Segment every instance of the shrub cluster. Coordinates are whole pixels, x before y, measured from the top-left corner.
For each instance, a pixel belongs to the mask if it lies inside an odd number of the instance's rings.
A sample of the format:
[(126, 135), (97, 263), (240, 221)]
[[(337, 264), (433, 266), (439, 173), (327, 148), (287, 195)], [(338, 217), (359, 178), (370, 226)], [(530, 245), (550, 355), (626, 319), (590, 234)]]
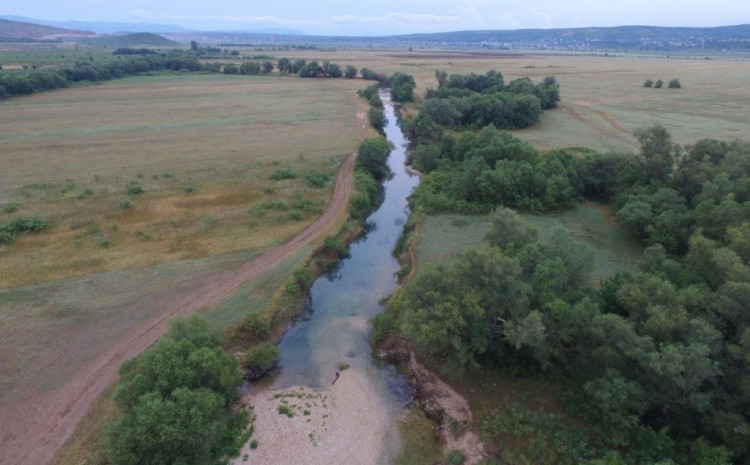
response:
[(4, 223), (0, 223), (0, 244), (9, 244), (13, 242), (18, 234), (27, 232), (30, 233), (35, 233), (43, 230), (47, 228), (48, 224), (45, 218), (37, 215), (32, 215), (26, 218), (20, 217), (14, 218)]
[(223, 351), (216, 336), (209, 331), (205, 319), (195, 316), (173, 321), (168, 334), (140, 356), (123, 364), (120, 369), (121, 378), (116, 389), (115, 400), (124, 413), (110, 427), (107, 436), (109, 461), (114, 465), (142, 463), (181, 463), (206, 464), (213, 463), (228, 451), (248, 420), (246, 413), (231, 413), (229, 407), (237, 397), (240, 380), (236, 358)]

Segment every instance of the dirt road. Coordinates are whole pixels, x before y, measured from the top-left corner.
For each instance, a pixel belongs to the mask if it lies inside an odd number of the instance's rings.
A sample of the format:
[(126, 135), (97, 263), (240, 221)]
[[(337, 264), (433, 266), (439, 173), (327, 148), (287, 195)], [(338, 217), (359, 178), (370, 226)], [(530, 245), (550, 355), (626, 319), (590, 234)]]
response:
[[(345, 160), (338, 174), (331, 202), (321, 217), (289, 241), (230, 271), (219, 274), (188, 289), (166, 289), (157, 295), (138, 303), (138, 307), (149, 306), (157, 310), (158, 316), (146, 321), (134, 332), (101, 353), (92, 355), (92, 360), (73, 379), (54, 386), (30, 390), (25, 390), (21, 381), (0, 401), (0, 465), (40, 465), (49, 463), (55, 454), (70, 437), (78, 424), (100, 395), (108, 389), (116, 379), (118, 369), (122, 362), (141, 353), (160, 338), (168, 328), (168, 320), (179, 315), (187, 315), (217, 304), (235, 291), (244, 283), (250, 281), (292, 255), (305, 245), (317, 238), (329, 225), (346, 212), (347, 202), (350, 195), (355, 157), (351, 155)], [(361, 139), (367, 135), (364, 113), (357, 114), (357, 132)], [(122, 309), (123, 314), (138, 313), (141, 309), (135, 307)], [(64, 362), (64, 354), (57, 354), (56, 359)]]

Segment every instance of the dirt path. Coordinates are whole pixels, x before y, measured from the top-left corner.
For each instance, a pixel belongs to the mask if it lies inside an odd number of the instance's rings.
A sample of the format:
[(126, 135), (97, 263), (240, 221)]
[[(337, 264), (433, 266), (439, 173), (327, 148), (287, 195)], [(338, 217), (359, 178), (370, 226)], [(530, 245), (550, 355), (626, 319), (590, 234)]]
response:
[[(604, 111), (592, 110), (584, 106), (579, 106), (578, 110), (573, 104), (560, 104), (559, 107), (576, 120), (589, 127), (601, 134), (618, 140), (632, 147), (639, 148), (639, 145), (630, 132), (621, 123)], [(604, 123), (603, 125), (596, 124), (582, 115), (580, 110), (589, 111)]]
[[(179, 315), (187, 315), (217, 304), (243, 284), (259, 276), (296, 252), (328, 229), (329, 225), (345, 212), (351, 189), (355, 156), (351, 155), (345, 160), (337, 177), (332, 199), (322, 216), (289, 241), (230, 271), (222, 273), (187, 290), (166, 289), (159, 294), (137, 304), (137, 307), (147, 306), (158, 310), (158, 316), (147, 321), (135, 332), (93, 358), (75, 378), (60, 385), (24, 391), (22, 380), (0, 402), (0, 465), (39, 465), (49, 463), (57, 452), (69, 438), (78, 424), (100, 395), (108, 389), (116, 379), (118, 369), (122, 362), (141, 353), (160, 338), (168, 328), (168, 320)], [(357, 133), (361, 139), (367, 133), (364, 113), (357, 113)], [(135, 307), (121, 309), (124, 314), (139, 310)], [(64, 355), (56, 358), (64, 361)]]

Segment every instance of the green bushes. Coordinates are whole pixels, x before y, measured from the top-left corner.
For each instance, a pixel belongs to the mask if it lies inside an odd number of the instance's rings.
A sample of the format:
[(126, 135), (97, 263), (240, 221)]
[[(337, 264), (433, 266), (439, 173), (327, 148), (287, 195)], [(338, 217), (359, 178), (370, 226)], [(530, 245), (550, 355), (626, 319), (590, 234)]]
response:
[(245, 353), (244, 360), (244, 364), (249, 367), (257, 367), (262, 370), (266, 370), (272, 367), (278, 361), (280, 354), (280, 349), (275, 345), (267, 342), (263, 342), (248, 349)]
[(0, 244), (9, 244), (13, 242), (18, 234), (25, 233), (34, 233), (39, 232), (47, 228), (48, 224), (45, 218), (37, 215), (32, 215), (28, 217), (20, 217), (14, 218), (5, 223), (0, 223)]
[(168, 334), (140, 356), (124, 363), (120, 369), (120, 377), (114, 398), (124, 414), (110, 426), (107, 436), (108, 455), (112, 465), (171, 463), (211, 464), (231, 448), (233, 441), (242, 431), (236, 424), (247, 423), (247, 414), (231, 414), (228, 408), (236, 398), (240, 379), (235, 358), (221, 349), (218, 338), (209, 331), (205, 320), (196, 316), (175, 320)]
[(75, 83), (83, 81), (98, 82), (153, 71), (161, 70), (182, 71), (180, 70), (198, 71), (204, 68), (196, 57), (188, 52), (175, 50), (163, 53), (143, 55), (119, 55), (118, 59), (94, 63), (87, 61), (81, 61), (54, 69), (35, 69), (4, 71), (0, 74), (0, 99), (16, 96), (26, 95), (47, 90), (67, 87)]
[(131, 181), (126, 187), (126, 191), (129, 196), (134, 196), (142, 194), (144, 191), (144, 189), (142, 185), (136, 181)]
[(330, 180), (330, 176), (326, 174), (316, 170), (309, 170), (305, 172), (304, 177), (308, 187), (315, 188), (321, 188), (326, 186)]
[(270, 175), (270, 179), (276, 181), (291, 179), (295, 179), (297, 177), (297, 173), (291, 169), (285, 168), (276, 170)]
[(360, 145), (356, 161), (356, 168), (365, 171), (372, 176), (375, 180), (380, 181), (384, 180), (390, 171), (387, 165), (387, 158), (391, 148), (387, 140), (381, 137), (365, 139)]
[(390, 312), (384, 312), (375, 316), (371, 321), (372, 326), (371, 341), (373, 344), (377, 344), (391, 335), (396, 333), (398, 329), (398, 321)]

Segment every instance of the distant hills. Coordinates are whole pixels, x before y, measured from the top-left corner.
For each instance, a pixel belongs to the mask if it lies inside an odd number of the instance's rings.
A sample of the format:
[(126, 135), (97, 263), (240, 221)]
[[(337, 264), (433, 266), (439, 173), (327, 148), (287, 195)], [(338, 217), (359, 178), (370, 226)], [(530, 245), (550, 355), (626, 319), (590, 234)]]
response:
[(180, 33), (189, 32), (191, 30), (177, 25), (169, 25), (149, 23), (96, 22), (90, 21), (56, 21), (36, 19), (20, 16), (0, 16), (3, 19), (42, 25), (60, 28), (90, 31), (102, 34), (128, 33), (145, 31), (158, 34), (167, 33)]
[(68, 29), (9, 20), (0, 19), (0, 41), (21, 42), (56, 41), (61, 40), (83, 44), (119, 47), (142, 46), (174, 46), (179, 44), (160, 35), (149, 32), (141, 32), (126, 34), (99, 35), (91, 31)]
[(0, 19), (0, 39), (13, 41), (34, 40), (53, 40), (65, 37), (82, 37), (95, 35), (95, 32), (68, 29), (8, 20)]
[[(627, 26), (554, 29), (485, 30), (369, 37), (312, 36), (288, 29), (272, 29), (249, 31), (193, 31), (180, 26), (143, 23), (80, 22), (76, 21), (57, 22), (7, 16), (0, 20), (0, 41), (32, 41), (65, 40), (84, 44), (126, 46), (141, 45), (168, 46), (195, 40), (202, 43), (224, 44), (334, 46), (353, 45), (374, 46), (515, 49), (602, 50), (657, 50), (750, 49), (750, 24), (706, 28), (688, 27)], [(137, 33), (122, 36), (123, 32)]]
[(402, 35), (391, 37), (396, 41), (418, 43), (474, 44), (489, 46), (528, 46), (558, 48), (564, 47), (621, 48), (626, 47), (646, 49), (652, 48), (689, 47), (715, 48), (729, 45), (750, 48), (750, 24), (743, 25), (699, 28), (692, 27), (623, 26), (556, 29), (489, 30), (479, 31), (462, 31), (442, 33)]
[(160, 35), (152, 33), (141, 33), (136, 33), (120, 35), (108, 35), (92, 37), (83, 37), (76, 41), (82, 44), (116, 47), (151, 46), (176, 46), (180, 43), (168, 39)]

